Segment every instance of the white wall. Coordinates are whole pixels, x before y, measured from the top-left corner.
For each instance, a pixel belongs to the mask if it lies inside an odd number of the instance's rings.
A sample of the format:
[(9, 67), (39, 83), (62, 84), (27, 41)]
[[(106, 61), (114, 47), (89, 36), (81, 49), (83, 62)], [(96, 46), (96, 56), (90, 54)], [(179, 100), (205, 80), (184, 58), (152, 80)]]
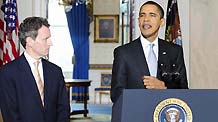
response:
[(18, 12), (18, 18), (20, 23), (24, 18), (31, 16), (37, 16), (46, 17), (46, 10), (47, 0), (17, 0)]
[(218, 63), (218, 28), (217, 30), (218, 24), (218, 15), (217, 13), (218, 9), (217, 4), (218, 6), (218, 1), (216, 0), (191, 0), (190, 3), (190, 35), (190, 73), (190, 84), (191, 88), (203, 89), (208, 88), (214, 89), (218, 89), (218, 67), (217, 69)]

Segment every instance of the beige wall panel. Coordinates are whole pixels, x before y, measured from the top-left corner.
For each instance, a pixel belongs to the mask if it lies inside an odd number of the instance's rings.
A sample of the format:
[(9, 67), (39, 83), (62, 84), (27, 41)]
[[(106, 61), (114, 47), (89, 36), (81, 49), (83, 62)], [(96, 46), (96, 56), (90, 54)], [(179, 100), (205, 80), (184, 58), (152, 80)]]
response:
[(209, 89), (207, 88), (217, 89), (218, 87), (218, 33), (218, 29), (217, 31), (218, 23), (218, 15), (217, 13), (218, 9), (217, 4), (218, 6), (218, 1), (216, 0), (191, 0), (190, 3), (190, 17), (191, 15), (190, 24), (190, 77), (190, 87), (192, 88)]

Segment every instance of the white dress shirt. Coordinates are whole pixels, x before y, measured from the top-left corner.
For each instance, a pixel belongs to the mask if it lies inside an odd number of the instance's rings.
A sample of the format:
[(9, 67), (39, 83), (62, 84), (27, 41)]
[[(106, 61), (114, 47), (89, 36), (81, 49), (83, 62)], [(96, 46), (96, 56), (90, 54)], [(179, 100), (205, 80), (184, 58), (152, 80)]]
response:
[[(33, 75), (34, 73), (35, 69), (34, 71), (35, 67), (34, 64), (37, 60), (33, 58), (32, 58), (25, 50), (24, 55), (28, 62), (30, 66), (32, 73)], [(44, 86), (44, 82), (43, 69), (41, 59), (38, 61), (40, 62), (38, 67), (39, 73), (43, 84)]]
[(150, 48), (149, 44), (154, 44), (154, 45), (153, 49), (157, 60), (158, 62), (158, 36), (152, 43), (146, 39), (141, 35), (140, 38), (144, 53), (146, 59), (148, 59), (149, 50)]

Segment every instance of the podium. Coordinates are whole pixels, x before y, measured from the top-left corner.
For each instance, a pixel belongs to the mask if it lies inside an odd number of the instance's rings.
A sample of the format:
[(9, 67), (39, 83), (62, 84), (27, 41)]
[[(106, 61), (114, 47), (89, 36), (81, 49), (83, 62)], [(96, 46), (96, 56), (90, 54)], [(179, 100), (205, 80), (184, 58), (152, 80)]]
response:
[(218, 113), (217, 115), (218, 107), (218, 90), (212, 89), (204, 89), (199, 90), (195, 89), (175, 89), (159, 90), (137, 89), (125, 89), (122, 94), (119, 98), (114, 104), (112, 110), (112, 122), (167, 122), (167, 119), (169, 122), (173, 121), (178, 122), (218, 122)]

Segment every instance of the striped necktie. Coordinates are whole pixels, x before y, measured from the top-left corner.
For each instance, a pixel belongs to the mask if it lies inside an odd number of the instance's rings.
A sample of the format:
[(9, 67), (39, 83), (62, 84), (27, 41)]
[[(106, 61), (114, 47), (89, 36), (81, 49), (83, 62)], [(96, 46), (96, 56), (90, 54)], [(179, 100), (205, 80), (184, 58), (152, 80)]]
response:
[(155, 54), (153, 48), (155, 44), (149, 44), (149, 52), (147, 61), (149, 62), (147, 62), (148, 64), (150, 75), (156, 77), (157, 71), (157, 59)]
[(42, 103), (43, 107), (44, 105), (44, 86), (41, 79), (38, 68), (40, 62), (39, 61), (35, 61), (37, 62), (34, 62), (35, 69), (34, 74), (35, 79), (37, 84), (38, 90), (39, 91)]

